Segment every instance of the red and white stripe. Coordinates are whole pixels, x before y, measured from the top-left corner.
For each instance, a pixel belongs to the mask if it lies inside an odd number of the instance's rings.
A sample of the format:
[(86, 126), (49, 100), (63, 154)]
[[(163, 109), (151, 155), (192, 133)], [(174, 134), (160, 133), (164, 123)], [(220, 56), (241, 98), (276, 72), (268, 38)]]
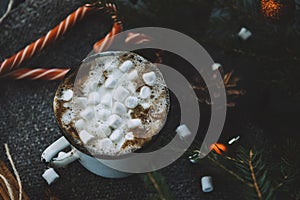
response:
[(83, 6), (82, 6), (72, 13), (65, 19), (59, 24), (51, 30), (44, 36), (41, 38), (30, 44), (20, 51), (14, 55), (9, 58), (5, 59), (1, 64), (0, 62), (0, 75), (8, 71), (18, 67), (21, 63), (30, 58), (36, 53), (41, 50), (47, 45), (51, 42), (55, 41), (57, 38), (61, 36), (71, 27), (78, 21), (82, 19), (87, 13), (95, 8), (90, 5), (92, 4), (87, 4)]
[(27, 59), (30, 59), (33, 55), (41, 50), (50, 43), (54, 41), (61, 36), (71, 27), (79, 20), (81, 20), (89, 11), (94, 10), (98, 10), (107, 9), (106, 11), (110, 13), (113, 20), (114, 20), (114, 24), (111, 31), (102, 39), (94, 44), (94, 51), (99, 52), (106, 50), (111, 44), (114, 35), (122, 31), (122, 23), (117, 20), (117, 10), (114, 4), (109, 3), (102, 7), (98, 7), (91, 4), (86, 4), (78, 9), (72, 13), (44, 36), (27, 46), (23, 49), (14, 55), (9, 58), (5, 59), (0, 65), (0, 72), (1, 78), (23, 79), (38, 80), (58, 80), (63, 78), (70, 69), (31, 69), (27, 68), (23, 69), (19, 69), (8, 73), (7, 72), (12, 70), (18, 67), (21, 63)]
[(70, 69), (55, 69), (57, 68), (50, 69), (46, 69), (40, 68), (34, 69), (25, 68), (21, 69), (18, 69), (3, 76), (3, 78), (21, 80), (21, 79), (36, 80), (60, 80), (68, 73)]
[(93, 47), (94, 51), (98, 53), (108, 49), (110, 46), (114, 38), (114, 36), (122, 31), (122, 23), (118, 22), (115, 22), (112, 29), (104, 38), (99, 41), (95, 43)]
[(125, 40), (126, 45), (127, 44), (129, 43), (133, 44), (137, 44), (135, 45), (145, 43), (150, 41), (151, 39), (150, 37), (144, 34), (139, 33), (135, 33), (132, 32), (128, 33), (128, 34)]

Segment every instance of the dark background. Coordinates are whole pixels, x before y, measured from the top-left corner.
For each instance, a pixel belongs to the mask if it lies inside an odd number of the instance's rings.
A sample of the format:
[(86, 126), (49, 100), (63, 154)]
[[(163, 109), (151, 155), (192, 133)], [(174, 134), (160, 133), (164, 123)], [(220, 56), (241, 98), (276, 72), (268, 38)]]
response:
[[(61, 136), (53, 115), (52, 102), (59, 81), (52, 82), (42, 81), (23, 81), (1, 80), (0, 85), (0, 144), (8, 143), (13, 159), (20, 174), (24, 189), (31, 199), (50, 198), (45, 194), (48, 189), (60, 199), (158, 199), (157, 192), (143, 181), (144, 175), (134, 175), (124, 179), (115, 180), (98, 177), (87, 171), (78, 163), (71, 164), (68, 168), (57, 170), (61, 178), (51, 186), (48, 186), (41, 176), (46, 167), (40, 160), (40, 155), (45, 148)], [(233, 54), (204, 42), (204, 46), (216, 62), (222, 63), (225, 73), (235, 68), (235, 75), (242, 79), (238, 86), (248, 91), (246, 95), (235, 100), (237, 105), (235, 108), (229, 108), (226, 123), (220, 141), (224, 143), (233, 136), (241, 135), (241, 142), (253, 144), (264, 143), (266, 151), (272, 151), (273, 146), (280, 146), (285, 138), (291, 137), (299, 141), (299, 136), (297, 126), (299, 119), (299, 109), (298, 98), (289, 96), (275, 88), (264, 86), (259, 80), (264, 79), (266, 72), (262, 67), (271, 64), (268, 60), (256, 59), (250, 56)], [(79, 0), (71, 1), (46, 0), (24, 1), (16, 1), (14, 8), (8, 16), (0, 25), (0, 60), (8, 57), (43, 35), (78, 7), (85, 3)], [(184, 156), (168, 167), (159, 171), (165, 177), (165, 181), (175, 199), (244, 199), (243, 194), (239, 190), (239, 182), (220, 169), (205, 162), (198, 164), (191, 164), (186, 156)], [(22, 65), (23, 67), (66, 68), (76, 66), (91, 51), (93, 43), (103, 37), (110, 30), (112, 23), (109, 18), (102, 15), (93, 15), (86, 18), (65, 34), (62, 38)], [(196, 39), (200, 35), (204, 35), (212, 5), (207, 1), (201, 8), (181, 3), (174, 9), (166, 10), (160, 13), (147, 13), (147, 7), (140, 6), (139, 1), (117, 1), (125, 29), (143, 26), (162, 26), (181, 31)], [(215, 191), (206, 195), (201, 191), (200, 178), (205, 175), (211, 175), (214, 179)], [(9, 165), (3, 148), (0, 148), (0, 158)]]

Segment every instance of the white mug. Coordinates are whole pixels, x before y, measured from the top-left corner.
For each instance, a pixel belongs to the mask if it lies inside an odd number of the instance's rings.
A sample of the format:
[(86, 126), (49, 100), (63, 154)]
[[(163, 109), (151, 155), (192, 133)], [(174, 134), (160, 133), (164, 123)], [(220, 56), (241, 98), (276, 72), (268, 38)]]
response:
[[(75, 145), (69, 137), (69, 141), (66, 139), (68, 135), (64, 131), (60, 126), (63, 136), (53, 143), (42, 153), (41, 160), (46, 163), (50, 166), (55, 168), (64, 167), (73, 162), (77, 160), (87, 169), (93, 173), (100, 176), (108, 178), (122, 178), (131, 175), (131, 173), (123, 172), (117, 170), (109, 167), (101, 162), (101, 159), (93, 157), (89, 155), (78, 147), (76, 149)], [(114, 55), (118, 55), (123, 52), (104, 52), (97, 54), (97, 56)], [(81, 66), (76, 67), (78, 68), (74, 68), (67, 74), (62, 82), (76, 73), (77, 69)], [(70, 146), (72, 150), (70, 152), (66, 153), (62, 151), (64, 149), (69, 146)], [(116, 160), (105, 160), (107, 162), (112, 163)], [(86, 59), (92, 59), (94, 56), (90, 56)], [(56, 115), (54, 110), (55, 117), (57, 117)], [(59, 86), (58, 90), (61, 88)], [(58, 156), (54, 158), (57, 154)], [(55, 100), (54, 103), (55, 105)]]
[[(131, 175), (130, 173), (122, 172), (111, 168), (103, 164), (100, 159), (92, 157), (82, 152), (71, 145), (70, 144), (64, 136), (63, 136), (57, 140), (48, 147), (45, 150), (42, 154), (41, 159), (43, 162), (48, 163), (51, 167), (58, 168), (64, 167), (73, 162), (77, 160), (88, 170), (96, 175), (108, 178), (123, 178), (128, 176)], [(70, 145), (72, 150), (67, 153), (62, 152), (62, 150), (68, 147)], [(53, 158), (57, 155), (58, 153), (58, 158)], [(112, 163), (115, 160), (111, 160)]]

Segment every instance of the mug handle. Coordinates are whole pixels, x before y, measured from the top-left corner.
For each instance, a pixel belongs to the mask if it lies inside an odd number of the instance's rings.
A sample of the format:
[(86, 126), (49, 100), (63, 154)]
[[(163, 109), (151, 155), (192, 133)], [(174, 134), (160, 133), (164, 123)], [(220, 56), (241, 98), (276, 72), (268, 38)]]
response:
[[(43, 162), (50, 165), (51, 167), (58, 168), (64, 167), (73, 162), (77, 160), (79, 157), (75, 149), (73, 149), (70, 151), (66, 153), (61, 151), (67, 147), (71, 145), (70, 144), (63, 135), (62, 137), (57, 140), (45, 149), (41, 156), (41, 158), (42, 162)], [(58, 153), (58, 157), (56, 158), (53, 157), (57, 155)]]

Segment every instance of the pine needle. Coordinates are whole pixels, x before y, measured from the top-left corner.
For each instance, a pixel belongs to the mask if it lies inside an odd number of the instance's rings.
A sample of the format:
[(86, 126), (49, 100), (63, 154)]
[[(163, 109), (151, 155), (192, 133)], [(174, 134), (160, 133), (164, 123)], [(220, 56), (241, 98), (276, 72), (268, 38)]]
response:
[(252, 163), (253, 153), (252, 149), (250, 149), (249, 156), (249, 158), (248, 163), (251, 174), (252, 180), (253, 180), (253, 184), (257, 194), (258, 198), (259, 199), (261, 200), (262, 199), (262, 195), (258, 185), (257, 182), (256, 177), (254, 171), (254, 169)]
[(147, 175), (154, 187), (158, 193), (161, 200), (166, 200), (166, 199), (163, 194), (158, 184), (155, 179), (151, 173), (147, 173)]

